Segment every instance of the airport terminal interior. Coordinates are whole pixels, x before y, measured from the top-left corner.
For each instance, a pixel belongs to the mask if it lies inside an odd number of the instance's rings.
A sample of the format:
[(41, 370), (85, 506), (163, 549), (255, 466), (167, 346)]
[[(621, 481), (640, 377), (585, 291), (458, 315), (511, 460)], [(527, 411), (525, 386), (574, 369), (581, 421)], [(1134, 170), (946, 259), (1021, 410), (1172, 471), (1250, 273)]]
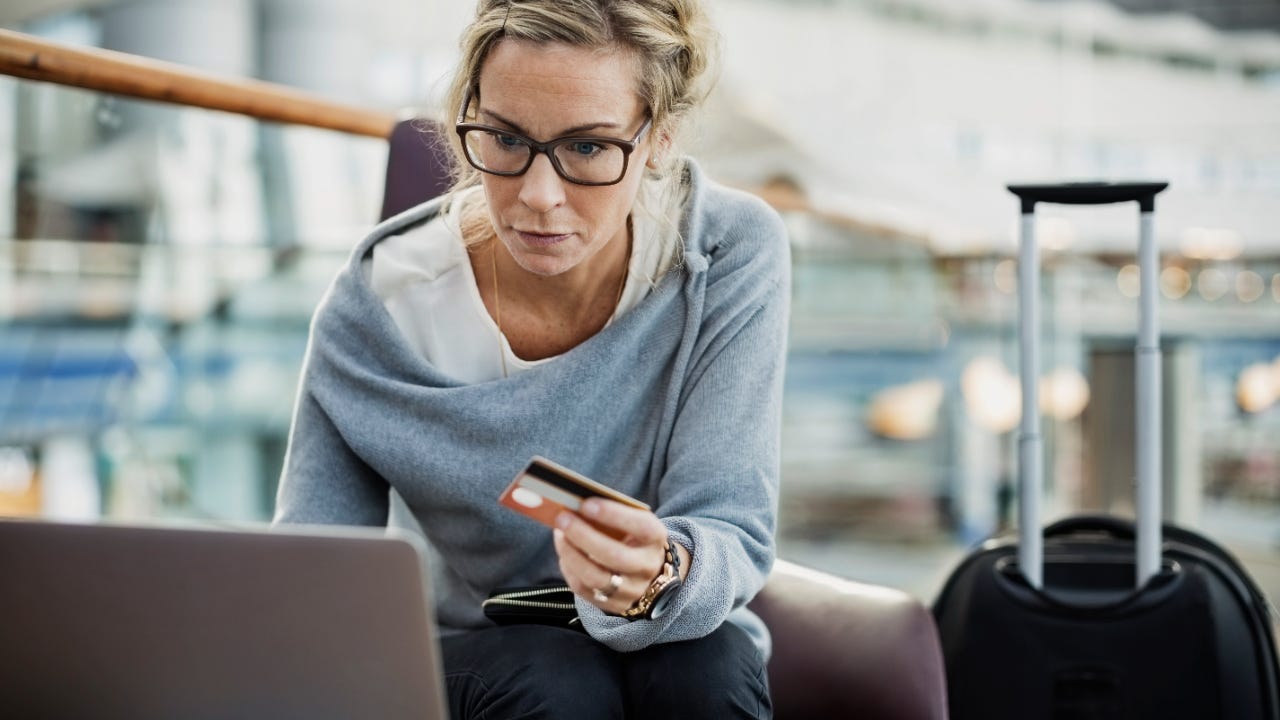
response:
[[(1163, 359), (1164, 517), (1205, 532), (1235, 551), (1273, 600), (1280, 599), (1280, 7), (1273, 3), (1073, 0), (719, 0), (712, 5), (723, 36), (719, 84), (685, 146), (714, 179), (761, 195), (783, 215), (790, 235), (793, 272), (782, 438), (779, 556), (842, 576), (903, 589), (928, 603), (967, 548), (1014, 525), (1019, 387), (1016, 319), (1018, 203), (1005, 185), (1025, 181), (1112, 179), (1168, 181), (1155, 206)], [(347, 253), (380, 217), (388, 145), (385, 139), (0, 74), (0, 515), (71, 520), (265, 522), (271, 517), (312, 312)], [(16, 0), (0, 8), (0, 27), (66, 45), (110, 50), (187, 66), (200, 73), (272, 83), (394, 118), (451, 116), (439, 103), (471, 5), (453, 0)], [(1081, 511), (1133, 512), (1133, 337), (1137, 324), (1136, 214), (1131, 207), (1077, 208), (1045, 207), (1036, 220), (1043, 255), (1041, 404), (1046, 448), (1045, 520)]]

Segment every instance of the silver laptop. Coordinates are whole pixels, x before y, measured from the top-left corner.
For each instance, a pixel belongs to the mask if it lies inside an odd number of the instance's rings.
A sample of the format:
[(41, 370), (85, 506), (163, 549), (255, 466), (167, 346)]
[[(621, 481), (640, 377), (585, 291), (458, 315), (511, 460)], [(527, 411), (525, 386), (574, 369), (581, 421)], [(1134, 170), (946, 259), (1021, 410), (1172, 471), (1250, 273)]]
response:
[(360, 718), (438, 720), (446, 717), (437, 643), (418, 542), (377, 530), (306, 528), (221, 529), (68, 524), (37, 521), (0, 521), (0, 718), (127, 718), (131, 720), (229, 718)]

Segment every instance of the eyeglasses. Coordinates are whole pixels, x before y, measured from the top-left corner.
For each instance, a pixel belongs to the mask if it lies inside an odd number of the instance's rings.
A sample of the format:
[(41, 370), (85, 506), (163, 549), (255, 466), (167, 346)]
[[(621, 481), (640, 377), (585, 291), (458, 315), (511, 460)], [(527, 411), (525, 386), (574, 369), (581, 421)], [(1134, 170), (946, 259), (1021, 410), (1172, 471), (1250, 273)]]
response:
[(571, 183), (589, 186), (603, 186), (617, 184), (625, 176), (630, 155), (651, 127), (652, 119), (648, 117), (631, 141), (614, 138), (587, 136), (567, 136), (540, 143), (512, 131), (481, 124), (464, 122), (466, 111), (472, 99), (469, 92), (463, 101), (455, 126), (469, 163), (478, 170), (500, 176), (520, 176), (528, 170), (537, 154), (545, 154), (560, 177)]

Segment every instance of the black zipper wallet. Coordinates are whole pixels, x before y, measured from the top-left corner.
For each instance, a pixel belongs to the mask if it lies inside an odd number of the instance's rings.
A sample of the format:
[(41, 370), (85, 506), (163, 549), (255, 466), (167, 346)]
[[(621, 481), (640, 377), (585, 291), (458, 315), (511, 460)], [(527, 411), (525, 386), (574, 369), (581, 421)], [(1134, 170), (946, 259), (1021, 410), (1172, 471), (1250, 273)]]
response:
[(495, 590), (482, 604), (484, 615), (498, 625), (539, 624), (568, 628), (585, 632), (582, 626), (574, 600), (574, 594), (568, 586), (563, 584), (500, 588)]

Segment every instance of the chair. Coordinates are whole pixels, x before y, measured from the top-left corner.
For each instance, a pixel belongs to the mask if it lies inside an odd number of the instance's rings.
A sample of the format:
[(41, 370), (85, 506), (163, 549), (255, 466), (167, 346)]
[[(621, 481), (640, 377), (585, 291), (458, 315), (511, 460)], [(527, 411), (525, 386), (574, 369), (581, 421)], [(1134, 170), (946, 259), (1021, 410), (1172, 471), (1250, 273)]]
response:
[[(916, 599), (898, 590), (854, 582), (779, 560), (763, 589), (750, 605), (770, 629), (775, 647), (767, 669), (777, 720), (856, 717), (860, 720), (938, 720), (948, 717), (941, 647), (931, 613)], [(382, 215), (384, 219), (437, 195), (447, 187), (449, 165), (443, 140), (419, 119), (399, 122), (391, 137)]]
[(419, 118), (403, 119), (395, 125), (389, 138), (389, 152), (380, 219), (388, 218), (445, 192), (450, 184), (447, 139), (433, 130), (434, 125)]
[(931, 613), (916, 598), (898, 590), (846, 580), (779, 559), (764, 588), (748, 606), (766, 622), (773, 639), (773, 653), (767, 669), (777, 720), (856, 717), (860, 720), (942, 720), (948, 715), (941, 647)]

